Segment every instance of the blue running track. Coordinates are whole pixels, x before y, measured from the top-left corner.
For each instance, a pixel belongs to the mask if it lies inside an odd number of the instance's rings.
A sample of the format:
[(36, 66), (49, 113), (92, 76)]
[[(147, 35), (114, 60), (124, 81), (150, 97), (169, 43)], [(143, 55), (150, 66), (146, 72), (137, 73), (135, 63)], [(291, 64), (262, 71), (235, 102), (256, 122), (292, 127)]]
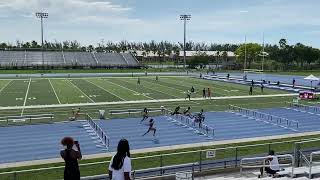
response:
[[(118, 141), (122, 138), (128, 139), (132, 149), (137, 149), (194, 143), (257, 137), (297, 133), (291, 130), (268, 124), (241, 116), (228, 112), (207, 112), (205, 123), (215, 128), (215, 136), (212, 141), (207, 138), (196, 134), (192, 131), (172, 123), (167, 117), (163, 116), (155, 117), (155, 125), (157, 129), (157, 134), (155, 139), (151, 133), (143, 137), (142, 134), (149, 128), (144, 124), (140, 124), (140, 118), (119, 119), (105, 120), (98, 120), (97, 122), (110, 138), (110, 151), (115, 151)], [(60, 123), (40, 125), (13, 126), (9, 127), (0, 127), (0, 163), (18, 162), (23, 161), (53, 158), (58, 158), (61, 147), (60, 140), (65, 136), (71, 136), (80, 142), (83, 154), (93, 154), (106, 152), (103, 148), (99, 147), (84, 128), (82, 122), (72, 122), (68, 123)], [(295, 109), (277, 108), (279, 109), (265, 109), (259, 110), (264, 112), (276, 115), (280, 115), (286, 118), (299, 121), (300, 125), (299, 132), (316, 131), (320, 129), (320, 115), (312, 114)]]

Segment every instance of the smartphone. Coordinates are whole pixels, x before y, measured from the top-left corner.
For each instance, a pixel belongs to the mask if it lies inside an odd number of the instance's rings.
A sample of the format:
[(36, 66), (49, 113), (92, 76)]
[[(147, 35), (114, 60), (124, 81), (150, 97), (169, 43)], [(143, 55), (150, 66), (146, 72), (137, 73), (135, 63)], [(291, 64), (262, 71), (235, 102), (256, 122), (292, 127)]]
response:
[(74, 144), (79, 144), (79, 142), (78, 141), (74, 141)]

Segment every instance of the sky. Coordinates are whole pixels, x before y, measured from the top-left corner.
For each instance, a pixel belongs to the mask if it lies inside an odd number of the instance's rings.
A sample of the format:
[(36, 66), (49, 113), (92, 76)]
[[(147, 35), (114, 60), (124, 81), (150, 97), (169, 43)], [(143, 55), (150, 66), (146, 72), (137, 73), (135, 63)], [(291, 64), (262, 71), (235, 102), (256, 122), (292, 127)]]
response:
[(265, 43), (272, 44), (277, 44), (281, 38), (285, 38), (289, 44), (301, 43), (320, 48), (320, 0), (315, 0), (191, 0), (0, 0), (0, 42), (15, 42), (16, 40), (25, 41), (35, 40), (40, 42), (40, 20), (35, 17), (35, 12), (49, 12), (49, 18), (44, 20), (44, 38), (49, 41), (78, 40), (82, 45), (95, 44), (102, 42), (113, 41), (117, 42), (123, 40), (141, 42), (154, 40), (159, 41), (164, 40), (172, 42), (183, 42), (183, 23), (178, 16), (182, 14), (191, 14), (191, 20), (187, 22), (187, 39), (197, 42), (218, 43), (243, 43), (245, 38), (250, 42), (262, 43), (264, 35)]

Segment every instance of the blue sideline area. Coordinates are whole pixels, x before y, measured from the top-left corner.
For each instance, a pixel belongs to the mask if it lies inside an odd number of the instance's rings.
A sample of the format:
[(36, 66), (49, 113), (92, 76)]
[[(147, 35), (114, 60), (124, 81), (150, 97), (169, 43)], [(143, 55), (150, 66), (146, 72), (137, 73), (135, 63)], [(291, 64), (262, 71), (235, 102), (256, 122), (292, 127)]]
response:
[[(261, 73), (263, 74), (255, 73), (247, 73), (247, 80), (251, 80), (258, 81), (264, 80), (268, 82), (269, 80), (271, 83), (275, 83), (278, 81), (282, 84), (287, 84), (292, 85), (292, 84), (294, 78), (296, 80), (295, 84), (297, 85), (295, 86), (301, 86), (310, 87), (311, 83), (309, 80), (305, 80), (304, 78), (306, 78), (304, 76), (292, 75), (283, 75), (269, 74)], [(231, 77), (237, 77), (241, 79), (243, 78), (244, 74), (245, 73), (229, 73)], [(216, 73), (216, 75), (226, 77), (228, 73)], [(319, 82), (313, 82), (313, 87), (320, 87)]]
[[(149, 128), (144, 124), (140, 124), (141, 118), (115, 119), (109, 120), (97, 120), (97, 124), (107, 133), (110, 138), (110, 151), (115, 151), (118, 141), (122, 138), (128, 139), (132, 149), (138, 149), (165, 146), (224, 140), (247, 138), (296, 133), (292, 130), (269, 124), (232, 113), (228, 112), (207, 112), (206, 115), (205, 123), (210, 126), (215, 128), (215, 136), (212, 140), (194, 133), (194, 132), (173, 123), (167, 117), (163, 116), (154, 117), (157, 130), (156, 138), (153, 137), (151, 133), (143, 137), (142, 134)], [(62, 123), (35, 125), (0, 127), (0, 163), (15, 162), (59, 157), (59, 152), (62, 147), (60, 143), (61, 138), (65, 136), (71, 136), (80, 142), (83, 154), (93, 154), (106, 152), (94, 142), (95, 141), (83, 127), (83, 122), (71, 122), (69, 123)], [(320, 116), (313, 112), (306, 112), (302, 109), (295, 108), (291, 109), (283, 108), (275, 109), (263, 109), (259, 111), (280, 116), (293, 120), (299, 121), (300, 126), (298, 132), (316, 131), (320, 129)]]

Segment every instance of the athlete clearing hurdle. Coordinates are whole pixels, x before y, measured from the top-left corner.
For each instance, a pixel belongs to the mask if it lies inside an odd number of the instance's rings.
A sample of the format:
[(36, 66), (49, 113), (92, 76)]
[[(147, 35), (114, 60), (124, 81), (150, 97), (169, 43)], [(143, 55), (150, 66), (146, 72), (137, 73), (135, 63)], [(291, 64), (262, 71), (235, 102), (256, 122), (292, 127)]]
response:
[(184, 115), (190, 117), (188, 118), (193, 118), (190, 111), (192, 109), (189, 107), (186, 109), (185, 109), (183, 113)]
[(154, 124), (154, 120), (152, 119), (150, 119), (149, 123), (148, 127), (149, 125), (149, 127), (146, 133), (145, 133), (141, 136), (144, 136), (151, 131), (153, 131), (153, 136), (155, 136), (156, 132), (156, 128)]

